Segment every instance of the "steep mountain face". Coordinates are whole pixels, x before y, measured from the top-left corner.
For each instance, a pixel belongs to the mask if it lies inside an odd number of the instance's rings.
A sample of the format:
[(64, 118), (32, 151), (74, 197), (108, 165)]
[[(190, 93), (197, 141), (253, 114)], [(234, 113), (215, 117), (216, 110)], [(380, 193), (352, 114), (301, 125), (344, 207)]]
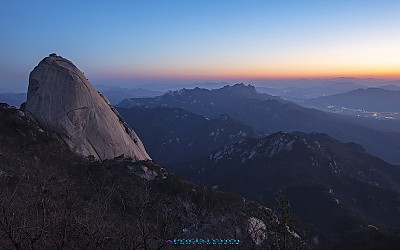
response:
[(353, 143), (345, 144), (331, 138), (325, 134), (284, 133), (280, 132), (261, 139), (249, 139), (242, 143), (226, 146), (218, 150), (202, 160), (188, 164), (181, 164), (180, 171), (187, 176), (202, 183), (206, 183), (221, 190), (237, 192), (251, 199), (260, 201), (267, 205), (272, 205), (274, 194), (281, 189), (291, 203), (294, 214), (317, 230), (319, 239), (325, 242), (334, 241), (346, 232), (363, 228), (375, 228), (382, 231), (385, 227), (392, 228), (400, 228), (400, 167), (385, 162), (368, 154), (360, 145)]
[(257, 137), (256, 131), (250, 127), (229, 117), (228, 115), (222, 115), (217, 119), (209, 119), (203, 116), (192, 113), (180, 108), (168, 108), (160, 107), (154, 108), (138, 107), (134, 107), (129, 109), (119, 108), (118, 111), (124, 119), (130, 126), (134, 127), (138, 134), (146, 143), (146, 148), (153, 159), (168, 166), (178, 162), (192, 160), (205, 156), (222, 146), (242, 141), (248, 137)]
[(367, 111), (378, 112), (400, 112), (400, 91), (393, 91), (387, 90), (380, 88), (369, 88), (367, 89), (359, 89), (355, 90), (345, 93), (328, 96), (321, 97), (309, 99), (304, 101), (305, 105), (318, 108), (326, 108), (327, 106), (331, 106), (344, 107), (354, 109), (359, 109)]
[(109, 159), (123, 155), (131, 158), (135, 160), (149, 160), (150, 158), (145, 149), (141, 141), (133, 130), (124, 122), (120, 116), (104, 97), (97, 92), (83, 74), (76, 66), (66, 59), (52, 54), (41, 61), (30, 74), (27, 101), (25, 107), (25, 113), (45, 127), (57, 132), (63, 139), (73, 152), (85, 156), (92, 156), (96, 159), (101, 160)]
[[(385, 131), (378, 129), (379, 126), (373, 126), (368, 122), (357, 121), (348, 117), (327, 113), (313, 109), (303, 107), (293, 103), (283, 101), (268, 95), (257, 93), (253, 86), (238, 85), (230, 86), (215, 90), (198, 89), (187, 90), (185, 89), (178, 91), (168, 93), (160, 97), (150, 98), (134, 98), (125, 100), (117, 106), (124, 107), (142, 106), (155, 107), (180, 107), (194, 113), (216, 118), (221, 114), (228, 114), (233, 118), (259, 131), (263, 131), (270, 133), (281, 131), (285, 131), (289, 132), (294, 131), (327, 133), (337, 139), (344, 141), (354, 141), (364, 146), (368, 152), (372, 153), (390, 162), (396, 163), (400, 163), (400, 133), (389, 130)], [(398, 131), (397, 127), (394, 130)]]
[[(195, 185), (170, 173), (158, 165), (150, 161), (135, 161), (124, 158), (116, 158), (100, 162), (92, 161), (71, 152), (57, 133), (41, 126), (27, 117), (19, 110), (0, 104), (0, 181), (1, 185), (0, 200), (0, 244), (2, 248), (10, 249), (169, 249), (174, 248), (174, 238), (178, 244), (186, 239), (233, 239), (232, 249), (299, 249), (303, 244), (303, 231), (295, 231), (270, 209), (232, 194), (218, 192), (206, 187)], [(199, 249), (199, 245), (194, 243), (185, 245), (185, 249)]]

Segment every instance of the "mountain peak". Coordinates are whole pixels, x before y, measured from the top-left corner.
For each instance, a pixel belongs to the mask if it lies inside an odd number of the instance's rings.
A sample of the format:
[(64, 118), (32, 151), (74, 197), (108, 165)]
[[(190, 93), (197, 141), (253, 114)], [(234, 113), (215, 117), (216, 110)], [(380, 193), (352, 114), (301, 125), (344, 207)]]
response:
[(69, 60), (58, 55), (54, 53), (53, 53), (46, 57), (39, 63), (40, 64), (58, 65), (60, 66), (67, 69), (73, 70), (77, 69), (79, 71), (73, 63)]
[(27, 99), (25, 107), (25, 111), (28, 116), (38, 122), (44, 127), (51, 129), (57, 133), (70, 148), (73, 152), (85, 156), (92, 156), (98, 160), (110, 159), (122, 155), (137, 160), (148, 160), (150, 159), (142, 143), (134, 131), (124, 122), (122, 118), (110, 104), (106, 98), (97, 92), (81, 71), (70, 61), (53, 53), (43, 59), (34, 69), (29, 76), (29, 83)]
[(243, 90), (256, 94), (258, 93), (253, 85), (250, 84), (246, 85), (243, 83), (237, 83), (233, 85), (227, 85), (222, 88), (222, 90), (229, 90), (236, 91), (240, 90), (243, 91)]

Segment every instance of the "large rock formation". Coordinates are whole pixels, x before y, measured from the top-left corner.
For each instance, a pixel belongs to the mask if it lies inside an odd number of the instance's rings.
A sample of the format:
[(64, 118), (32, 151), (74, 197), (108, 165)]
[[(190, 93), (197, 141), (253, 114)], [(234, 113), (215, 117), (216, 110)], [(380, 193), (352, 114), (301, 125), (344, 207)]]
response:
[(37, 121), (43, 126), (51, 129), (59, 134), (70, 148), (76, 153), (86, 156), (94, 156), (95, 159), (100, 160), (109, 159), (120, 156), (129, 157), (136, 160), (147, 160), (151, 159), (147, 153), (141, 141), (136, 134), (122, 119), (118, 112), (113, 108), (105, 97), (98, 93), (80, 70), (70, 61), (52, 53), (50, 56), (43, 59), (34, 69), (30, 74), (27, 100), (25, 108), (26, 114)]

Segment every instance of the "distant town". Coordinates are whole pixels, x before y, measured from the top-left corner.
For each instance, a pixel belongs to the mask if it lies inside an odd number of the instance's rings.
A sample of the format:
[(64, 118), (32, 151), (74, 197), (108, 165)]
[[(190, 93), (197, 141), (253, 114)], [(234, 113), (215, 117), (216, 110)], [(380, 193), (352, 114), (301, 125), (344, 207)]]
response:
[(344, 107), (339, 107), (335, 105), (329, 105), (327, 106), (326, 107), (326, 111), (334, 113), (349, 115), (354, 115), (360, 117), (365, 117), (378, 119), (383, 120), (400, 120), (400, 112), (383, 112), (367, 111), (360, 109), (356, 109)]

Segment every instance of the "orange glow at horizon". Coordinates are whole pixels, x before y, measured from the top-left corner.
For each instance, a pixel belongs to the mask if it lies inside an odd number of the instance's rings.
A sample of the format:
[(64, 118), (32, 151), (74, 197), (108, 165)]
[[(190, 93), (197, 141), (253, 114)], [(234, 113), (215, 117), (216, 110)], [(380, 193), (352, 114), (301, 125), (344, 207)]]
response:
[(297, 54), (293, 52), (290, 56), (284, 55), (273, 55), (269, 57), (252, 53), (245, 55), (240, 54), (235, 56), (219, 56), (220, 60), (214, 60), (206, 58), (191, 61), (185, 58), (171, 58), (169, 65), (158, 61), (151, 61), (138, 64), (127, 61), (121, 62), (121, 64), (112, 68), (108, 68), (108, 72), (103, 70), (98, 74), (128, 78), (178, 79), (196, 80), (207, 79), (218, 79), (222, 80), (239, 79), (296, 78), (320, 78), (343, 77), (376, 78), (400, 79), (400, 50), (395, 49), (391, 46), (389, 50), (384, 50), (379, 47), (375, 49), (339, 48), (339, 50), (326, 51), (322, 50), (306, 51)]
[(400, 35), (393, 33), (384, 33), (374, 36), (360, 36), (365, 31), (358, 31), (346, 36), (330, 38), (320, 37), (316, 38), (311, 36), (305, 40), (301, 39), (285, 40), (277, 44), (271, 42), (267, 39), (263, 42), (256, 40), (250, 40), (236, 45), (227, 43), (222, 46), (213, 45), (209, 47), (205, 46), (195, 47), (189, 46), (173, 51), (159, 48), (156, 52), (146, 55), (139, 60), (133, 55), (125, 54), (110, 63), (110, 60), (104, 60), (104, 64), (92, 72), (105, 76), (112, 77), (153, 79), (206, 80), (210, 79), (221, 80), (249, 79), (288, 78), (321, 78), (344, 77), (377, 78), (400, 79)]
[(274, 67), (237, 67), (228, 69), (208, 68), (178, 69), (174, 68), (150, 71), (151, 70), (141, 70), (141, 71), (129, 69), (121, 69), (99, 72), (102, 76), (129, 78), (172, 79), (186, 79), (190, 80), (211, 79), (229, 80), (234, 79), (274, 79), (317, 78), (351, 77), (368, 78), (400, 79), (400, 66), (383, 67), (375, 66), (361, 66), (345, 67), (322, 65), (317, 66), (311, 65), (302, 65), (295, 67), (293, 65), (283, 66), (277, 65)]

